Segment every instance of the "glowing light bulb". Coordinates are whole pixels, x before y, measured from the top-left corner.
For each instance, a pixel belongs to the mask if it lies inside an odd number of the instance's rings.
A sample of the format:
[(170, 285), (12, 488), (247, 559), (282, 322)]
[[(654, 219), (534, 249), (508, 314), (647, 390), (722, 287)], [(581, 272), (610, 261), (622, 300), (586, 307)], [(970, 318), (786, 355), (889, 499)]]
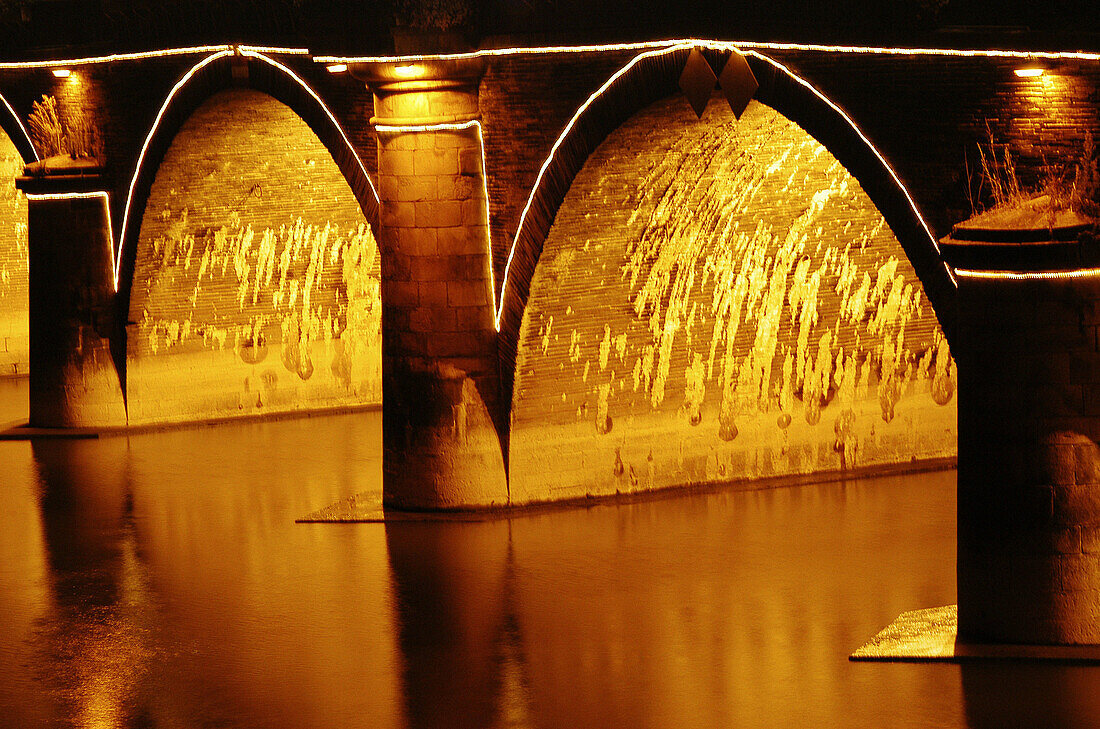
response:
[(52, 70), (52, 74), (57, 78), (67, 78), (71, 75), (71, 71), (68, 69), (61, 68), (57, 68)]
[(394, 67), (393, 71), (398, 77), (410, 79), (419, 77), (424, 74), (424, 70), (423, 66), (414, 64), (410, 65), (403, 65)]
[(335, 64), (327, 65), (326, 69), (329, 73), (333, 73), (333, 74), (346, 72), (348, 68), (347, 64), (343, 63), (339, 63)]
[(1026, 67), (1024, 68), (1018, 68), (1014, 70), (1014, 74), (1018, 77), (1025, 78), (1033, 78), (1042, 76), (1044, 73), (1044, 69), (1039, 67)]

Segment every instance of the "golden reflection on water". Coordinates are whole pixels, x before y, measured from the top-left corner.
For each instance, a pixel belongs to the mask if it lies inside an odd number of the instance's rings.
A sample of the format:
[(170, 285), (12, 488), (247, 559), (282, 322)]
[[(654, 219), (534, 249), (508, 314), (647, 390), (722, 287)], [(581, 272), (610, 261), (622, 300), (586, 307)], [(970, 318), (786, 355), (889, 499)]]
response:
[(954, 473), (751, 492), (721, 492), (617, 506), (598, 506), (481, 523), (293, 524), (293, 519), (355, 493), (378, 489), (380, 419), (376, 414), (174, 431), (96, 441), (0, 443), (6, 478), (0, 493), (0, 717), (18, 727), (449, 727), (1002, 726), (1018, 717), (1048, 718), (1047, 726), (1092, 726), (1100, 716), (1098, 670), (1074, 667), (851, 664), (846, 655), (905, 610), (954, 601)]

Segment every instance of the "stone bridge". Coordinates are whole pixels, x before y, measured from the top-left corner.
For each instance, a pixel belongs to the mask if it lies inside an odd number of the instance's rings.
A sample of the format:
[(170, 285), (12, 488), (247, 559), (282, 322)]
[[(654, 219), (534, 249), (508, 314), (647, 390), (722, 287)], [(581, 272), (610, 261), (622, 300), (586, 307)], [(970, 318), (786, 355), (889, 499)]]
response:
[[(329, 59), (298, 49), (216, 46), (97, 58), (0, 64), (5, 139), (0, 301), (7, 372), (30, 373), (32, 427), (120, 428), (382, 405), (385, 503), (405, 510), (500, 507), (710, 483), (925, 467), (959, 456), (960, 496), (960, 538), (960, 621), (999, 639), (1094, 640), (1097, 623), (1074, 619), (1100, 592), (1093, 534), (1100, 410), (1095, 273), (1073, 255), (1002, 266), (995, 250), (981, 267), (959, 268), (938, 243), (981, 197), (978, 143), (1008, 144), (1024, 184), (1070, 170), (1100, 126), (1100, 64), (1095, 54), (936, 51), (688, 41), (582, 48), (505, 49), (447, 56)], [(1049, 601), (1041, 633), (1014, 623), (1032, 607), (996, 611), (1020, 586), (1003, 574), (995, 590), (987, 578), (1022, 562), (1036, 566), (1022, 578)], [(1020, 542), (1008, 560), (988, 546)], [(981, 595), (963, 599), (964, 572)], [(1023, 66), (1044, 69), (1042, 76), (1019, 76)]]

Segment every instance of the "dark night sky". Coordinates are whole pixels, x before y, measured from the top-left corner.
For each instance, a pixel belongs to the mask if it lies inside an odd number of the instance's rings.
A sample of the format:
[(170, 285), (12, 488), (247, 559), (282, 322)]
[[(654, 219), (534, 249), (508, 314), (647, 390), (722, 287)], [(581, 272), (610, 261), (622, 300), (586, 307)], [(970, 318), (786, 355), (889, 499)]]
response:
[(307, 46), (318, 52), (390, 52), (393, 48), (390, 30), (397, 12), (410, 5), (433, 7), (438, 18), (468, 17), (461, 30), (471, 45), (481, 44), (634, 40), (691, 36), (737, 39), (955, 46), (1009, 46), (1023, 48), (1100, 49), (1100, 22), (1094, 0), (833, 0), (771, 0), (711, 2), (676, 0), (369, 0), (351, 3), (322, 0), (65, 0), (0, 0), (0, 27), (5, 37), (5, 57), (67, 55), (75, 51), (132, 50), (197, 43), (242, 42)]

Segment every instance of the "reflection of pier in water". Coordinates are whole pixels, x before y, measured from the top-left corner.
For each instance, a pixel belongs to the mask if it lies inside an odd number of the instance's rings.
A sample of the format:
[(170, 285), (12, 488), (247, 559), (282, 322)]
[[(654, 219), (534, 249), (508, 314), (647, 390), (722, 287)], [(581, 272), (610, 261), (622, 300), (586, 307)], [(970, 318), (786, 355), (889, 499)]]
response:
[[(353, 416), (188, 430), (79, 442), (0, 443), (10, 480), (2, 495), (0, 602), (1, 710), (31, 727), (95, 716), (159, 727), (216, 723), (232, 727), (667, 726), (887, 725), (903, 706), (916, 724), (1001, 727), (1006, 717), (1047, 717), (1046, 725), (1089, 727), (1097, 715), (1095, 669), (1051, 666), (866, 665), (848, 663), (846, 654), (898, 613), (914, 605), (950, 603), (954, 598), (954, 474), (948, 473), (752, 492), (724, 492), (483, 522), (395, 522), (384, 525), (294, 525), (292, 519), (351, 493), (378, 492), (378, 416)], [(350, 474), (340, 464), (358, 462), (374, 479)]]
[[(951, 666), (866, 666), (845, 660), (853, 648), (904, 609), (954, 601), (954, 477), (952, 473), (752, 492), (724, 492), (483, 522), (396, 522), (383, 525), (294, 525), (293, 519), (352, 493), (378, 491), (378, 415), (225, 426), (68, 443), (0, 443), (11, 477), (3, 497), (2, 559), (13, 571), (0, 573), (0, 600), (14, 608), (0, 615), (0, 655), (13, 657), (0, 670), (0, 707), (33, 728), (86, 707), (111, 707), (116, 718), (161, 726), (219, 723), (231, 727), (572, 726), (885, 725), (905, 706), (917, 722), (991, 727), (1000, 715), (1001, 668), (976, 673)], [(1095, 678), (1091, 669), (1033, 668), (1035, 686), (1065, 677), (1085, 693)], [(1063, 726), (1086, 726), (1093, 715), (1088, 704), (1066, 703)], [(1021, 689), (1011, 697), (1023, 713), (1040, 711), (1047, 698)], [(373, 480), (343, 468), (358, 462)], [(57, 505), (62, 496), (79, 510)]]

